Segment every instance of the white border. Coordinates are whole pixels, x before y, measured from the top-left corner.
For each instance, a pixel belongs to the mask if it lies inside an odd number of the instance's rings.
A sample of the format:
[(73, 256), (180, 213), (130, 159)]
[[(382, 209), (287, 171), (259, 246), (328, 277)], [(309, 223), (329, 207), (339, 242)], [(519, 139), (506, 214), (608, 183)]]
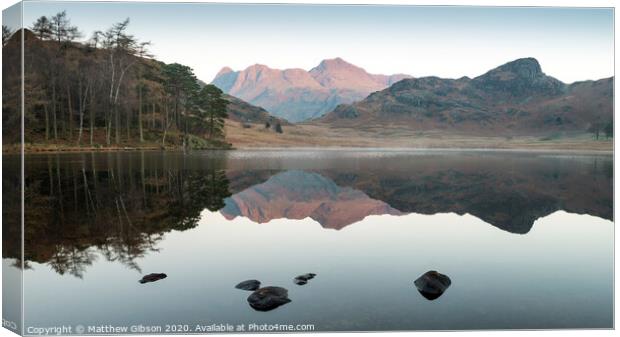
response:
[[(237, 1), (222, 0), (218, 1), (203, 1), (207, 2), (234, 3), (265, 3), (320, 4), (368, 4), (391, 5), (435, 5), (458, 6), (466, 5), (477, 6), (545, 6), (582, 7), (603, 7), (616, 8), (616, 1), (612, 0), (476, 0), (392, 0), (385, 1), (353, 0), (309, 0), (303, 1), (297, 0), (277, 1), (243, 0)], [(461, 336), (465, 335), (474, 336), (509, 336), (513, 337), (526, 336), (545, 336), (549, 337), (560, 336), (590, 336), (595, 337), (616, 335), (616, 331), (610, 330), (549, 330), (537, 331), (533, 330), (501, 331), (485, 331), (473, 330), (473, 331), (451, 332), (379, 332), (373, 333), (374, 336), (383, 337), (393, 334), (424, 337), (431, 336)], [(319, 333), (323, 336), (329, 337), (348, 336), (356, 337), (367, 336), (366, 333)], [(163, 0), (133, 0), (133, 2), (200, 2), (200, 1)], [(89, 0), (61, 0), (69, 2), (129, 2), (116, 0), (103, 1)], [(618, 322), (618, 313), (617, 308), (618, 300), (614, 290), (614, 322)], [(3, 10), (18, 2), (7, 0), (0, 0), (1, 6)], [(7, 329), (0, 328), (0, 335), (13, 335)], [(618, 205), (617, 201), (614, 197), (614, 219), (617, 215)], [(614, 138), (614, 149), (620, 144), (620, 135)], [(614, 160), (614, 177), (617, 177), (620, 171)], [(618, 37), (618, 25), (614, 26), (614, 40)], [(317, 333), (310, 334), (302, 333), (295, 336), (311, 337)], [(180, 336), (178, 335), (138, 335), (147, 337), (164, 336)], [(250, 336), (265, 337), (273, 334), (253, 334)], [(614, 82), (614, 97), (617, 97), (618, 90)], [(615, 74), (615, 64), (618, 59), (618, 54), (614, 50), (615, 55), (614, 70)], [(614, 258), (615, 270), (618, 270), (618, 260)], [(617, 187), (614, 183), (614, 196), (616, 195)], [(614, 101), (614, 117), (616, 109), (615, 100)], [(616, 117), (613, 124), (618, 125)], [(0, 230), (0, 243), (2, 234)], [(0, 118), (0, 128), (2, 127)], [(0, 277), (0, 287), (2, 282)]]

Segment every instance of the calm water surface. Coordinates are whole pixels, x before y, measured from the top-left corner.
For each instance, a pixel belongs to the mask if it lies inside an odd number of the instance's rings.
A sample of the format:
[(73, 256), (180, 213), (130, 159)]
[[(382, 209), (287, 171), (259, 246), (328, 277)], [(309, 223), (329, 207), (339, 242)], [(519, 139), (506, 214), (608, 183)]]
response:
[[(613, 163), (611, 156), (523, 153), (358, 151), (238, 151), (190, 153), (94, 153), (26, 156), (26, 188), (24, 300), (26, 328), (56, 325), (147, 325), (186, 324), (191, 325), (269, 323), (314, 324), (316, 330), (602, 328), (613, 327)], [(264, 285), (287, 287), (291, 302), (272, 311), (257, 312), (246, 303), (249, 292), (233, 288), (238, 282), (257, 278)], [(429, 301), (418, 292), (413, 281), (431, 269), (451, 277), (451, 286), (437, 300)], [(19, 227), (4, 222), (3, 261), (6, 266), (19, 264)], [(4, 155), (4, 173), (15, 177), (3, 183), (4, 194), (17, 188), (19, 171), (14, 157)], [(17, 219), (18, 205), (4, 198), (4, 219)], [(140, 285), (143, 274), (167, 273), (167, 279)], [(318, 276), (302, 287), (294, 284), (293, 277), (311, 272)]]

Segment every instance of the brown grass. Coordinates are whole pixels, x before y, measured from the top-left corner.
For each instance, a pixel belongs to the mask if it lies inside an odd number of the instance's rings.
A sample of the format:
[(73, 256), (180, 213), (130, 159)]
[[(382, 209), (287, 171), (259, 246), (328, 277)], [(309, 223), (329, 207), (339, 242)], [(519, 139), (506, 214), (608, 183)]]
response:
[(263, 125), (253, 124), (251, 128), (243, 128), (237, 123), (232, 122), (226, 124), (227, 140), (236, 148), (244, 149), (251, 148), (298, 147), (343, 147), (366, 148), (444, 148), (467, 149), (506, 149), (551, 150), (598, 151), (609, 152), (613, 151), (613, 140), (594, 140), (590, 134), (578, 133), (548, 137), (536, 136), (523, 136), (513, 137), (462, 135), (444, 131), (413, 131), (398, 125), (367, 127), (363, 129), (339, 128), (317, 123), (284, 126), (284, 134), (279, 134), (271, 130), (265, 129)]
[[(414, 131), (399, 125), (370, 126), (359, 129), (332, 126), (318, 123), (290, 125), (283, 125), (284, 133), (280, 134), (271, 129), (265, 129), (264, 124), (251, 124), (251, 128), (244, 128), (239, 122), (227, 121), (226, 126), (227, 140), (235, 148), (239, 149), (312, 147), (331, 148), (361, 148), (448, 149), (512, 149), (535, 150), (556, 150), (598, 152), (613, 152), (613, 139), (594, 140), (590, 134), (579, 133), (551, 136), (525, 136), (511, 137), (467, 135), (444, 131)], [(101, 144), (105, 139), (99, 134), (95, 135), (95, 147), (85, 144), (78, 146), (74, 143), (59, 140), (56, 144), (50, 144), (38, 139), (26, 144), (24, 148), (26, 153), (47, 152), (113, 151), (156, 150), (179, 150), (179, 136), (171, 132), (165, 148), (161, 148), (161, 142), (157, 135), (147, 135), (144, 143), (134, 142), (108, 146)], [(3, 153), (17, 153), (21, 148), (17, 145), (3, 145)]]

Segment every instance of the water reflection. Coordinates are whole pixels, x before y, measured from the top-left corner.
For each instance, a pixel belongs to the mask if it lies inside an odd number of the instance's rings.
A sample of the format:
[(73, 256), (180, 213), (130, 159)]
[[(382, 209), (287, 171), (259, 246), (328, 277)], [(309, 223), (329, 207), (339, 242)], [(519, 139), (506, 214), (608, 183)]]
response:
[[(100, 254), (107, 260), (121, 263), (132, 269), (141, 271), (137, 260), (149, 252), (158, 252), (157, 245), (164, 233), (174, 230), (184, 231), (196, 227), (203, 209), (218, 210), (224, 206), (223, 199), (229, 195), (228, 180), (223, 170), (216, 169), (217, 165), (206, 166), (201, 170), (189, 170), (182, 165), (164, 166), (161, 157), (142, 155), (136, 156), (108, 155), (104, 156), (87, 155), (71, 156), (36, 156), (28, 160), (25, 187), (25, 260), (49, 264), (56, 272), (82, 277), (86, 269)], [(20, 255), (19, 232), (4, 232), (4, 257), (16, 257)], [(5, 206), (3, 214), (6, 218), (16, 210)], [(5, 183), (14, 179), (18, 181), (17, 172), (13, 172), (13, 179), (4, 179)]]
[(402, 213), (383, 202), (370, 198), (363, 192), (352, 188), (339, 186), (330, 179), (314, 172), (308, 172), (297, 170), (291, 170), (273, 175), (266, 182), (255, 185), (240, 192), (225, 200), (225, 206), (221, 211), (225, 217), (231, 220), (238, 216), (246, 217), (257, 223), (262, 223), (281, 218), (301, 220), (299, 219), (312, 218), (326, 228), (340, 229), (346, 226), (359, 221), (370, 215), (380, 215), (387, 214), (398, 215)]
[(431, 214), (444, 213), (471, 214), (505, 231), (521, 234), (527, 233), (537, 219), (563, 209), (571, 213), (588, 214), (612, 220), (612, 158), (539, 158), (473, 157), (456, 155), (445, 157), (418, 157), (393, 160), (387, 165), (379, 160), (368, 160), (357, 168), (335, 168), (302, 170), (291, 170), (275, 174), (263, 183), (259, 183), (233, 195), (225, 200), (226, 205), (221, 211), (228, 220), (242, 215), (259, 224), (280, 218), (295, 219), (312, 218), (326, 228), (339, 229), (360, 221), (370, 215), (390, 214), (397, 215), (412, 213)]
[[(202, 153), (191, 155), (163, 153), (108, 153), (100, 154), (33, 155), (26, 158), (25, 262), (47, 263), (58, 273), (83, 277), (86, 270), (100, 256), (141, 272), (139, 260), (147, 254), (158, 251), (158, 244), (167, 232), (188, 230), (197, 226), (203, 210), (220, 211), (228, 220), (243, 216), (259, 224), (282, 218), (291, 219), (311, 218), (326, 228), (340, 229), (359, 222), (370, 215), (434, 214), (443, 213), (471, 214), (505, 231), (522, 234), (528, 233), (536, 219), (560, 210), (612, 219), (612, 157), (577, 157), (571, 158), (542, 156), (457, 154), (441, 155), (362, 156), (355, 159), (337, 156), (297, 158), (291, 163), (285, 154), (278, 158), (245, 157), (243, 153)], [(3, 230), (3, 257), (16, 259), (21, 255), (19, 226), (4, 225)], [(7, 195), (19, 188), (19, 171), (16, 159), (5, 155), (3, 191)], [(18, 219), (19, 203), (4, 198), (3, 216), (6, 222)]]

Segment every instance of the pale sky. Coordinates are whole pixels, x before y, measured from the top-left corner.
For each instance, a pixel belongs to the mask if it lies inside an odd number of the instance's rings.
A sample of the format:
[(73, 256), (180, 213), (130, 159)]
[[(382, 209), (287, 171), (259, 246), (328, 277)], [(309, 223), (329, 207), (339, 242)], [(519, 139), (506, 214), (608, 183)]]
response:
[(209, 83), (224, 65), (239, 71), (257, 62), (275, 68), (300, 68), (308, 70), (317, 65), (322, 59), (340, 57), (373, 73), (405, 73), (418, 77), (432, 75), (449, 78), (475, 77), (499, 65), (521, 57), (536, 57), (546, 73), (568, 83), (581, 80), (596, 79), (613, 76), (614, 70), (613, 9), (563, 8), (451, 7), (317, 5), (267, 5), (155, 3), (100, 3), (26, 2), (24, 6), (24, 23), (28, 28), (37, 17), (66, 10), (71, 21), (88, 37), (96, 30), (104, 30), (112, 24), (128, 17), (132, 20), (128, 31), (140, 40), (153, 42), (151, 50), (158, 59), (167, 63), (178, 62), (192, 67), (199, 78)]

